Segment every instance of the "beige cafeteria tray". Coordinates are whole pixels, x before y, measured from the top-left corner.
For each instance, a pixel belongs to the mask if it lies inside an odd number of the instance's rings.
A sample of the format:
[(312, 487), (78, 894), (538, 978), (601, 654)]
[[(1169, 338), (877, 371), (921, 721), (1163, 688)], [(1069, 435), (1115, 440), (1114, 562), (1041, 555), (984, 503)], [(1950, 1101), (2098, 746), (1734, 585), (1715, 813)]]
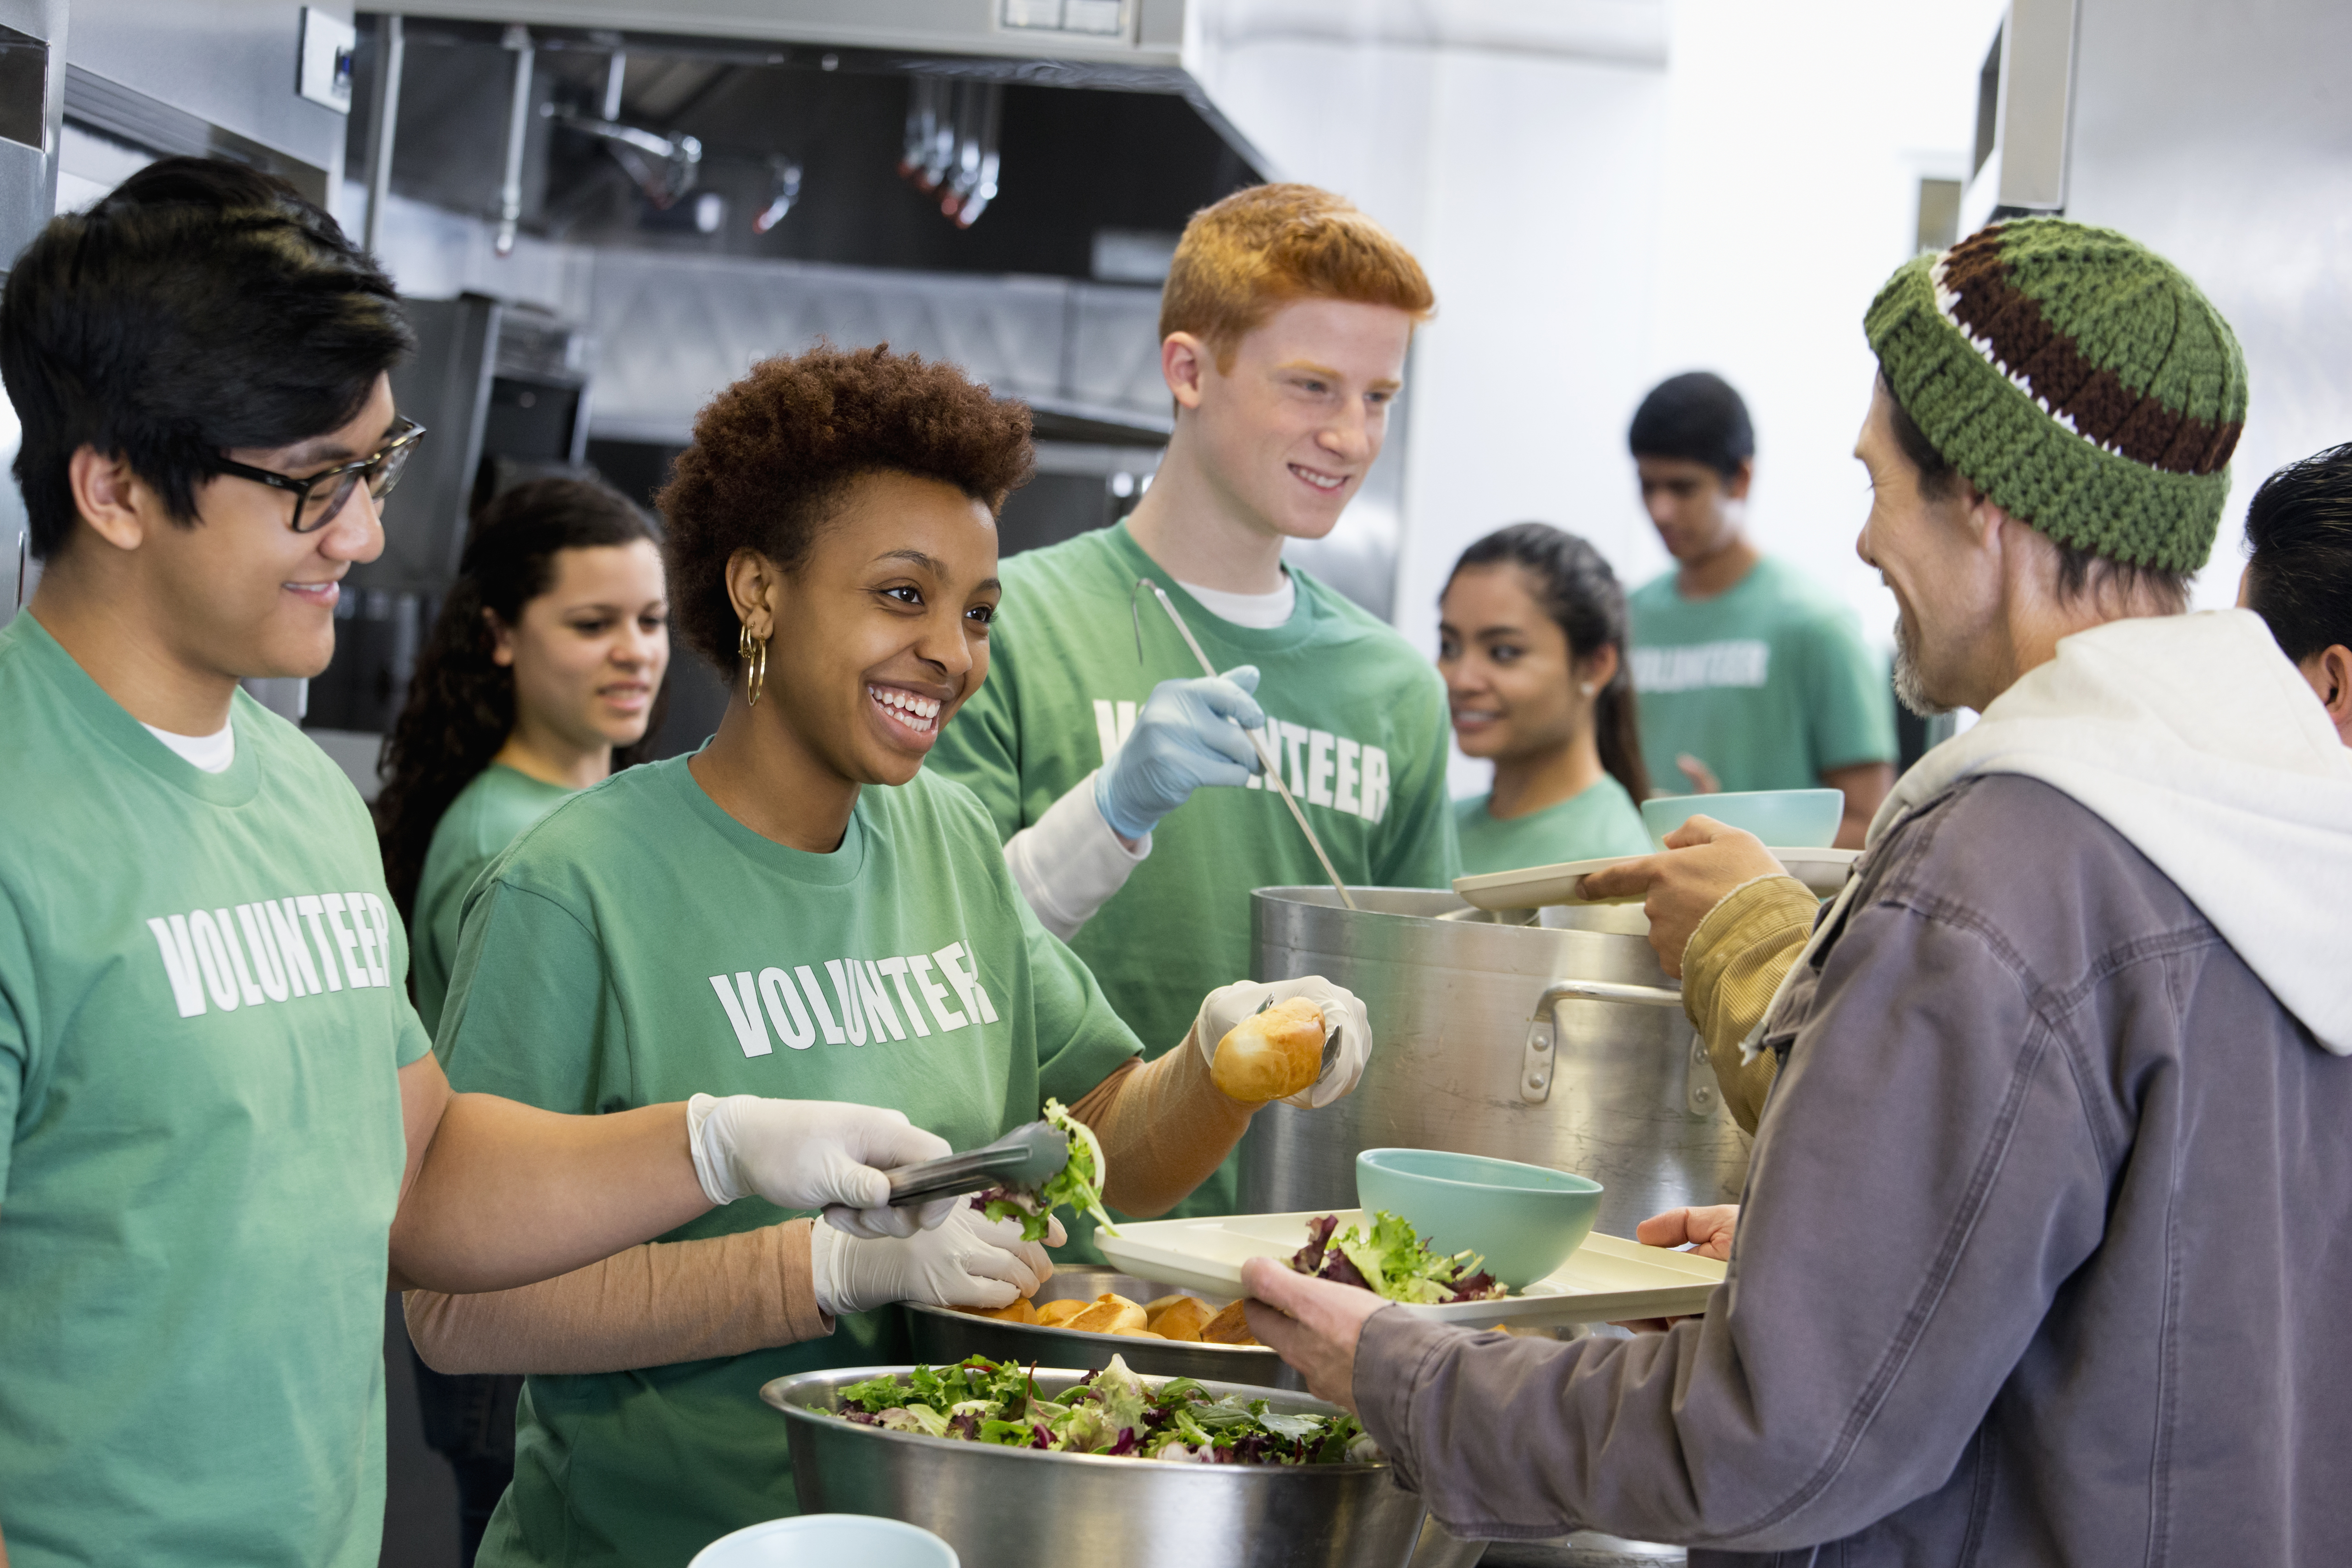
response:
[[(1519, 1294), (1498, 1300), (1406, 1308), (1410, 1310), (1462, 1326), (1531, 1326), (1688, 1315), (1703, 1311), (1710, 1290), (1724, 1279), (1725, 1264), (1690, 1253), (1645, 1247), (1596, 1232), (1559, 1268)], [(1132, 1277), (1226, 1298), (1244, 1294), (1240, 1268), (1252, 1257), (1286, 1258), (1304, 1244), (1309, 1221), (1336, 1211), (1341, 1228), (1361, 1221), (1360, 1210), (1315, 1210), (1293, 1214), (1206, 1217), (1122, 1224), (1117, 1236), (1098, 1231), (1096, 1243), (1107, 1258)]]
[[(1582, 902), (1576, 887), (1582, 875), (1647, 858), (1620, 856), (1457, 878), (1452, 885), (1457, 895), (1479, 910), (1505, 910)], [(1853, 849), (1772, 847), (1767, 851), (1780, 861), (1788, 872), (1824, 899), (1838, 892), (1859, 852)], [(1640, 902), (1636, 898), (1608, 902)]]

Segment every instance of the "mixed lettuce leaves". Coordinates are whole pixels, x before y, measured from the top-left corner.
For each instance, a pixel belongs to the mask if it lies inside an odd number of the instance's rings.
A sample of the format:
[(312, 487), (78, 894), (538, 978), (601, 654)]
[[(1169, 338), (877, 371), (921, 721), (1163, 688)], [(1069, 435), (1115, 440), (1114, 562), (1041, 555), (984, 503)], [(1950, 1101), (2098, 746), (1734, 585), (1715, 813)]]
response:
[(1444, 1256), (1421, 1240), (1408, 1222), (1385, 1210), (1374, 1213), (1369, 1233), (1360, 1223), (1338, 1232), (1338, 1215), (1327, 1215), (1308, 1223), (1308, 1242), (1293, 1255), (1289, 1267), (1298, 1272), (1370, 1290), (1387, 1300), (1417, 1304), (1443, 1304), (1495, 1300), (1509, 1294), (1507, 1289), (1483, 1269), (1483, 1258), (1468, 1250)]
[(1020, 1219), (1024, 1240), (1040, 1241), (1048, 1235), (1052, 1209), (1064, 1206), (1094, 1215), (1101, 1231), (1115, 1237), (1119, 1233), (1101, 1204), (1100, 1194), (1107, 1176), (1107, 1163), (1092, 1130), (1071, 1115), (1056, 1099), (1045, 1100), (1043, 1118), (1069, 1139), (1069, 1160), (1063, 1169), (1034, 1189), (1003, 1184), (975, 1194), (971, 1203), (992, 1221), (1012, 1217)]
[(1213, 1397), (1201, 1382), (1185, 1376), (1149, 1384), (1115, 1356), (1108, 1366), (1050, 1399), (1038, 1391), (1032, 1370), (975, 1355), (952, 1368), (922, 1367), (845, 1385), (838, 1391), (841, 1419), (886, 1429), (1022, 1448), (1198, 1463), (1287, 1465), (1382, 1462), (1377, 1447), (1351, 1415), (1277, 1412), (1265, 1398)]

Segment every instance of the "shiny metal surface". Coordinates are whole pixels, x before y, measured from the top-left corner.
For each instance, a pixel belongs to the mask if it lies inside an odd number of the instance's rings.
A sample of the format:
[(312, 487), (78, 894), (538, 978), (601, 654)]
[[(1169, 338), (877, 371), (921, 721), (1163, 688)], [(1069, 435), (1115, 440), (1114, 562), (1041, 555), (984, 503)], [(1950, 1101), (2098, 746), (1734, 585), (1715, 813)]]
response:
[(1377, 1040), (1363, 1079), (1350, 1097), (1316, 1113), (1275, 1104), (1259, 1112), (1242, 1145), (1240, 1201), (1244, 1213), (1355, 1205), (1353, 1158), (1366, 1147), (1402, 1146), (1454, 1150), (1538, 1163), (1597, 1179), (1607, 1188), (1596, 1228), (1628, 1237), (1640, 1219), (1678, 1205), (1736, 1200), (1745, 1175), (1748, 1142), (1727, 1113), (1680, 1007), (1664, 1005), (1675, 987), (1657, 965), (1638, 906), (1570, 906), (1547, 911), (1543, 927), (1454, 914), (1464, 903), (1447, 891), (1356, 889), (1360, 911), (1342, 910), (1328, 889), (1264, 888), (1253, 894), (1254, 977), (1264, 981), (1321, 973), (1364, 999)]
[[(1151, 1376), (1186, 1376), (1302, 1391), (1304, 1382), (1268, 1348), (1202, 1344), (1121, 1336), (1002, 1321), (921, 1303), (907, 1302), (913, 1357), (919, 1362), (945, 1365), (978, 1353), (994, 1360), (1098, 1370), (1118, 1354), (1136, 1372)], [(1038, 1303), (1074, 1299), (1090, 1300), (1108, 1291), (1142, 1304), (1174, 1292), (1171, 1286), (1132, 1278), (1107, 1267), (1059, 1267), (1034, 1298)], [(1200, 1297), (1214, 1309), (1225, 1306), (1228, 1299)]]
[[(919, 1525), (947, 1539), (967, 1568), (1405, 1568), (1424, 1521), (1419, 1499), (1397, 1487), (1387, 1466), (1209, 1466), (1024, 1450), (894, 1432), (831, 1416), (841, 1385), (906, 1368), (836, 1369), (776, 1380), (760, 1391), (788, 1422), (793, 1477), (802, 1510), (872, 1513)], [(1304, 1394), (1212, 1383), (1212, 1393), (1264, 1395), (1281, 1410), (1331, 1410)], [(1048, 1394), (1068, 1388), (1081, 1372), (1041, 1369), (1035, 1379)]]

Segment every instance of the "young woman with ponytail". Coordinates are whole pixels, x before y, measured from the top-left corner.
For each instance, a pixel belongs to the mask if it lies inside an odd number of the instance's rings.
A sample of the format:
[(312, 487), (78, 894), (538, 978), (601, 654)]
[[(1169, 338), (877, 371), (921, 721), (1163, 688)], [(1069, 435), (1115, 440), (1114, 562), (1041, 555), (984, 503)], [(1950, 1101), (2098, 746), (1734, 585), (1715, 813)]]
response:
[(1463, 552), (1441, 598), (1440, 670), (1445, 680), (1457, 743), (1465, 754), (1495, 762), (1491, 793), (1455, 804), (1463, 868), (1470, 875), (1652, 850), (1635, 804), (1650, 791), (1639, 743), (1635, 698), (1625, 657), (1627, 614), (1624, 593), (1608, 564), (1589, 542), (1552, 526), (1527, 521), (1492, 532)]
[(621, 494), (595, 480), (556, 478), (530, 480), (496, 498), (481, 515), (415, 672), (407, 703), (385, 748), (376, 814), (389, 888), (414, 938), (415, 1005), (427, 1028), (436, 1028), (457, 949), (460, 906), (476, 876), (524, 829), (572, 795), (643, 759), (668, 658), (667, 605), (658, 547), (647, 519)]

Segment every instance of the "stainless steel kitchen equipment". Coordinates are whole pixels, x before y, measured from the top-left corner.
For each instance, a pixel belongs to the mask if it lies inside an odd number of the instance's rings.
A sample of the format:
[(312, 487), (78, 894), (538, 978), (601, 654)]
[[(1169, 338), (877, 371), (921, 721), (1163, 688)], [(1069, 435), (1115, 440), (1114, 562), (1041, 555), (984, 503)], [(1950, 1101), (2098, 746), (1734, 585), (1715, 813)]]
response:
[[(1265, 1347), (1193, 1343), (1099, 1333), (999, 1321), (921, 1303), (907, 1302), (912, 1354), (918, 1362), (946, 1365), (977, 1353), (996, 1360), (1088, 1369), (1104, 1368), (1115, 1354), (1139, 1373), (1160, 1377), (1187, 1376), (1301, 1391), (1304, 1380)], [(1099, 1267), (1059, 1267), (1034, 1297), (1038, 1305), (1066, 1300), (1092, 1300), (1108, 1291), (1142, 1304), (1174, 1292), (1173, 1288)], [(1203, 1296), (1210, 1307), (1223, 1309), (1228, 1300)]]
[(1364, 1077), (1351, 1096), (1318, 1112), (1271, 1104), (1257, 1115), (1241, 1147), (1240, 1208), (1247, 1214), (1355, 1206), (1354, 1157), (1366, 1147), (1400, 1146), (1457, 1150), (1534, 1163), (1597, 1179), (1606, 1187), (1597, 1229), (1627, 1237), (1643, 1217), (1681, 1205), (1736, 1201), (1744, 1180), (1748, 1142), (1727, 1113), (1703, 1050), (1681, 1010), (1679, 988), (1657, 965), (1638, 906), (1585, 905), (1546, 910), (1546, 926), (1509, 923), (1519, 917), (1470, 910), (1450, 891), (1353, 889), (1359, 910), (1343, 910), (1328, 888), (1276, 886), (1253, 893), (1254, 978), (1268, 981), (1318, 973), (1351, 990), (1367, 1005), (1376, 1040)]
[[(912, 1352), (917, 1362), (945, 1365), (978, 1353), (997, 1361), (1099, 1369), (1118, 1354), (1134, 1372), (1151, 1377), (1192, 1376), (1205, 1382), (1243, 1383), (1255, 1387), (1303, 1391), (1304, 1380), (1269, 1348), (1162, 1341), (1003, 1321), (920, 1303), (907, 1302)], [(1061, 1267), (1036, 1293), (1035, 1302), (1094, 1299), (1108, 1291), (1142, 1304), (1175, 1292), (1172, 1288), (1100, 1267)], [(1486, 1543), (1454, 1539), (1432, 1520), (1425, 1519), (1409, 1568), (1470, 1568), (1481, 1559)], [(1200, 1299), (1221, 1310), (1228, 1299), (1209, 1295)]]
[[(1241, 1568), (1405, 1568), (1424, 1524), (1421, 1500), (1397, 1485), (1387, 1465), (1218, 1466), (1016, 1449), (851, 1424), (835, 1416), (840, 1386), (908, 1367), (828, 1370), (774, 1381), (761, 1389), (761, 1398), (784, 1414), (800, 1510), (875, 1514), (920, 1525), (950, 1542), (966, 1568), (1196, 1568), (1210, 1563)], [(1211, 1394), (1267, 1397), (1277, 1410), (1328, 1413), (1334, 1408), (1300, 1394), (1210, 1382)], [(1049, 1395), (1067, 1389), (1083, 1373), (1055, 1368), (1035, 1373), (1037, 1384)]]

